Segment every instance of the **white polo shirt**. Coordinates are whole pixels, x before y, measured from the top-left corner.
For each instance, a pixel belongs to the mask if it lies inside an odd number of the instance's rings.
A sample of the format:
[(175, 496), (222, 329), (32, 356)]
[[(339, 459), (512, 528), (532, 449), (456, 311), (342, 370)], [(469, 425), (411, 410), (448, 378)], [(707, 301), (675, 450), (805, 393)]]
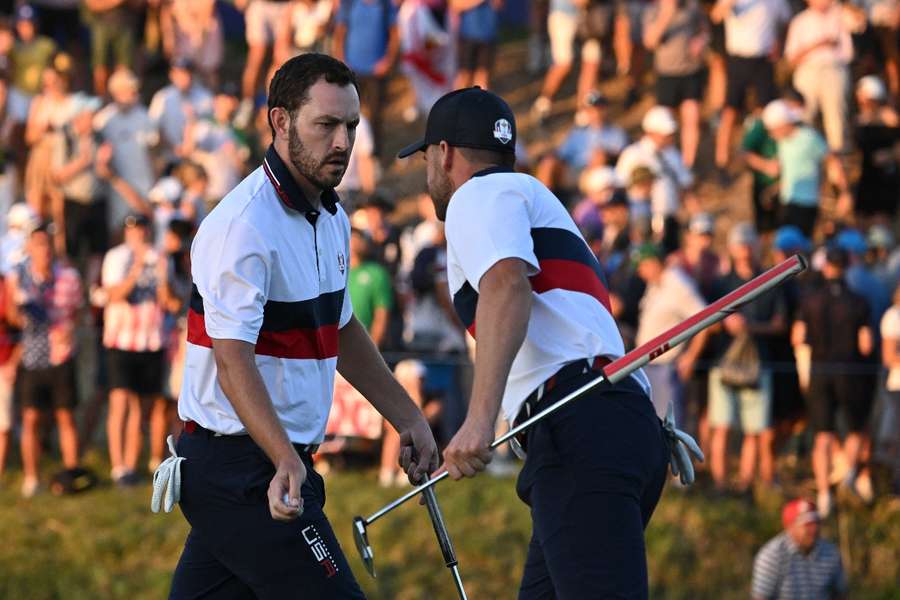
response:
[(748, 58), (766, 57), (772, 50), (777, 40), (780, 26), (789, 22), (792, 16), (791, 10), (786, 0), (736, 0), (724, 21), (726, 51), (729, 55)]
[[(497, 167), (478, 173), (455, 192), (448, 207), (445, 228), (448, 245), (448, 283), (458, 315), (473, 336), (477, 334), (475, 319), (480, 279), (493, 265), (506, 258), (518, 258), (526, 262), (533, 293), (532, 309), (525, 340), (515, 357), (506, 386), (502, 406), (504, 417), (511, 421), (515, 418), (525, 398), (564, 365), (576, 360), (605, 355), (613, 360), (624, 355), (624, 345), (610, 310), (609, 295), (601, 267), (560, 201), (536, 178)], [(641, 371), (636, 377), (649, 394), (649, 383)]]
[(293, 444), (321, 443), (331, 405), (338, 350), (338, 330), (349, 322), (353, 312), (347, 288), (350, 224), (334, 193), (323, 195), (323, 211), (313, 209), (271, 146), (262, 165), (230, 192), (202, 223), (191, 248), (193, 288), (188, 320), (188, 338), (183, 385), (179, 401), (179, 417), (224, 435), (247, 432), (218, 383), (211, 339), (242, 340), (256, 345), (256, 362), (280, 420)]
[(681, 203), (681, 194), (694, 183), (693, 175), (685, 165), (680, 152), (674, 144), (659, 150), (649, 137), (645, 136), (639, 140), (625, 148), (619, 157), (616, 167), (616, 173), (621, 181), (629, 181), (633, 172), (637, 167), (644, 166), (650, 169), (656, 177), (651, 190), (651, 209), (655, 215), (673, 216), (678, 210)]

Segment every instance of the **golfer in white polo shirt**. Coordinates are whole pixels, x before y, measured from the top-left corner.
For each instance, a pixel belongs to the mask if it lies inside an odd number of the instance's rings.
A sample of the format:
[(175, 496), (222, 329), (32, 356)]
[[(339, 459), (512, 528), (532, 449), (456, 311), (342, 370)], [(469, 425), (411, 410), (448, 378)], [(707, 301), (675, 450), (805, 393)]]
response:
[(323, 510), (326, 495), (322, 478), (312, 468), (311, 455), (323, 439), (332, 397), (335, 368), (373, 404), (401, 434), (406, 469), (415, 480), (437, 467), (437, 448), (424, 416), (392, 376), (362, 325), (354, 318), (347, 289), (350, 224), (333, 190), (345, 172), (360, 117), (357, 87), (353, 73), (341, 62), (322, 54), (305, 54), (287, 61), (272, 79), (268, 102), (273, 141), (262, 164), (221, 201), (201, 225), (192, 248), (193, 292), (188, 320), (188, 342), (179, 412), (186, 425), (176, 450), (182, 458), (180, 507), (192, 527), (174, 577), (170, 598), (342, 599), (363, 597)]

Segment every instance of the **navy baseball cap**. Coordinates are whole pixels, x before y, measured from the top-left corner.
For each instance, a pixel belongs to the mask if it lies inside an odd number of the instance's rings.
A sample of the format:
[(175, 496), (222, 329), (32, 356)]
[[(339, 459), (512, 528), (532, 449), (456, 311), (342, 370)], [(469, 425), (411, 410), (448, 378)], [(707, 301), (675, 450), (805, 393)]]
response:
[(476, 86), (450, 92), (439, 99), (431, 109), (427, 121), (425, 137), (399, 151), (398, 158), (405, 158), (432, 145), (445, 141), (451, 146), (465, 147), (511, 153), (515, 152), (516, 132), (515, 117), (510, 107), (502, 98), (491, 92)]

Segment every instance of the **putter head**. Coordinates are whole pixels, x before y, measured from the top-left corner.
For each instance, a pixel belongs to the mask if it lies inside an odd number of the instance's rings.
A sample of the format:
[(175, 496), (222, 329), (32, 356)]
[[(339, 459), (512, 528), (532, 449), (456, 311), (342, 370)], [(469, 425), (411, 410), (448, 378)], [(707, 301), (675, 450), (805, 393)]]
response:
[(357, 549), (366, 569), (371, 576), (375, 579), (376, 575), (374, 565), (373, 552), (367, 536), (367, 525), (365, 520), (360, 516), (353, 517), (353, 532), (355, 544)]

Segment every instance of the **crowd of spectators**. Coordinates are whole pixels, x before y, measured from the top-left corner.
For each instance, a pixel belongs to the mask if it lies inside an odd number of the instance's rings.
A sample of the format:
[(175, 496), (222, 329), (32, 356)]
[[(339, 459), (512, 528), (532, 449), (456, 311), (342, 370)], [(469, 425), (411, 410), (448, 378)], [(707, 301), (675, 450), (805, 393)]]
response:
[[(895, 244), (900, 187), (900, 118), (897, 111), (900, 4), (895, 0), (791, 2), (787, 0), (622, 0), (537, 0), (526, 5), (532, 23), (522, 72), (544, 79), (537, 96), (518, 101), (522, 128), (562, 122), (568, 75), (577, 64), (576, 104), (557, 143), (519, 162), (564, 202), (604, 268), (613, 311), (628, 346), (646, 341), (795, 252), (810, 258), (813, 269), (646, 367), (660, 413), (672, 402), (679, 422), (697, 435), (707, 454), (710, 486), (715, 493), (749, 495), (755, 486), (775, 489), (784, 484), (779, 458), (804, 465), (815, 480), (817, 513), (824, 519), (835, 507), (834, 487), (865, 502), (900, 489), (900, 248)], [(53, 445), (46, 426), (54, 416), (64, 468), (72, 472), (105, 410), (111, 480), (124, 487), (137, 483), (164, 458), (164, 436), (180, 429), (174, 414), (191, 292), (190, 243), (198, 223), (235, 184), (257, 166), (269, 143), (265, 98), (266, 83), (282, 61), (300, 52), (327, 51), (347, 62), (359, 77), (363, 116), (349, 168), (338, 190), (353, 227), (348, 268), (354, 310), (442, 438), (448, 440), (464, 415), (472, 343), (455, 314), (445, 284), (446, 242), (428, 196), (400, 197), (392, 185), (412, 169), (395, 169), (386, 153), (387, 123), (420, 121), (440, 94), (462, 85), (491, 87), (505, 8), (500, 0), (92, 0), (28, 4), (0, 2), (0, 271), (3, 277), (0, 337), (0, 474), (13, 439), (20, 440), (24, 497), (38, 493), (40, 450)], [(396, 435), (385, 432), (379, 481), (395, 483)], [(412, 89), (398, 101), (391, 85), (402, 77)], [(624, 129), (614, 114), (640, 121), (639, 131)], [(730, 442), (740, 437), (739, 459), (731, 461)]]

